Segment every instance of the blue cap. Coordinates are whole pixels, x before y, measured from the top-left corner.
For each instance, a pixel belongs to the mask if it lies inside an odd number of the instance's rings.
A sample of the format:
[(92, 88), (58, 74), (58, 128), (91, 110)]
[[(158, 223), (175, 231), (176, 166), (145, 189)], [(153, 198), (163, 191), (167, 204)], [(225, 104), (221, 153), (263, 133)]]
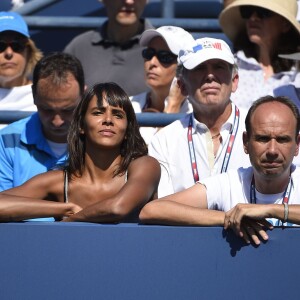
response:
[(26, 23), (22, 17), (22, 16), (14, 12), (9, 12), (4, 11), (0, 12), (0, 32), (7, 31), (14, 31), (19, 33), (29, 38), (30, 37), (27, 24)]

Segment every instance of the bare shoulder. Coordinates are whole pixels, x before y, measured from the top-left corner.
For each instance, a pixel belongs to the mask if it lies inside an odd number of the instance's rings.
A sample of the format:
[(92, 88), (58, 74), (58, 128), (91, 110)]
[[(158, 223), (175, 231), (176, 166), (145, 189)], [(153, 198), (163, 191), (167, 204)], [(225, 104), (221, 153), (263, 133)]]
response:
[(128, 175), (130, 176), (135, 175), (145, 177), (160, 178), (160, 166), (158, 161), (154, 158), (150, 156), (142, 156), (132, 161), (129, 166), (128, 171)]
[(153, 157), (146, 155), (141, 157), (140, 157), (134, 160), (130, 163), (129, 168), (133, 168), (140, 167), (142, 166), (143, 168), (147, 167), (152, 168), (160, 168), (159, 162)]

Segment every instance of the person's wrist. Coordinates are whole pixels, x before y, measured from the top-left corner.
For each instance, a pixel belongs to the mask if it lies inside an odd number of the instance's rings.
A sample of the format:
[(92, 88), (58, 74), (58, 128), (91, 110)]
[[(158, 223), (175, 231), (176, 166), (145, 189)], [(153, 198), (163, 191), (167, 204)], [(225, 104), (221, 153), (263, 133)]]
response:
[(284, 207), (284, 212), (283, 223), (286, 223), (288, 221), (289, 209), (288, 203), (283, 203)]

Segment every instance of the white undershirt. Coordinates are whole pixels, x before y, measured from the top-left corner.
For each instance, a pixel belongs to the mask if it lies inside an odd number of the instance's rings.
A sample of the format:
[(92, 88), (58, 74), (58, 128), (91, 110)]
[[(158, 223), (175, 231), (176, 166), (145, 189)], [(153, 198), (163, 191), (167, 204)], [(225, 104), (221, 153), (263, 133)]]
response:
[(56, 158), (58, 158), (62, 156), (66, 152), (67, 148), (67, 143), (59, 143), (53, 142), (49, 140), (47, 140), (48, 143), (50, 148), (54, 154)]

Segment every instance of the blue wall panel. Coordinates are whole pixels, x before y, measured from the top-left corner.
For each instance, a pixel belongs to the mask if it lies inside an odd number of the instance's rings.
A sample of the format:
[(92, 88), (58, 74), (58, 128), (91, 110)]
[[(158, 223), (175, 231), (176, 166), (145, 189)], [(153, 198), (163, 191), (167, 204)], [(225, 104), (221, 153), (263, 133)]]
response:
[(299, 228), (274, 229), (270, 234), (270, 241), (258, 247), (248, 246), (232, 234), (228, 234), (219, 228), (180, 227), (164, 226), (147, 226), (131, 224), (107, 225), (83, 223), (27, 223), (0, 224), (1, 253), (0, 258), (0, 299), (244, 299), (298, 299), (300, 261), (299, 257), (300, 235)]

